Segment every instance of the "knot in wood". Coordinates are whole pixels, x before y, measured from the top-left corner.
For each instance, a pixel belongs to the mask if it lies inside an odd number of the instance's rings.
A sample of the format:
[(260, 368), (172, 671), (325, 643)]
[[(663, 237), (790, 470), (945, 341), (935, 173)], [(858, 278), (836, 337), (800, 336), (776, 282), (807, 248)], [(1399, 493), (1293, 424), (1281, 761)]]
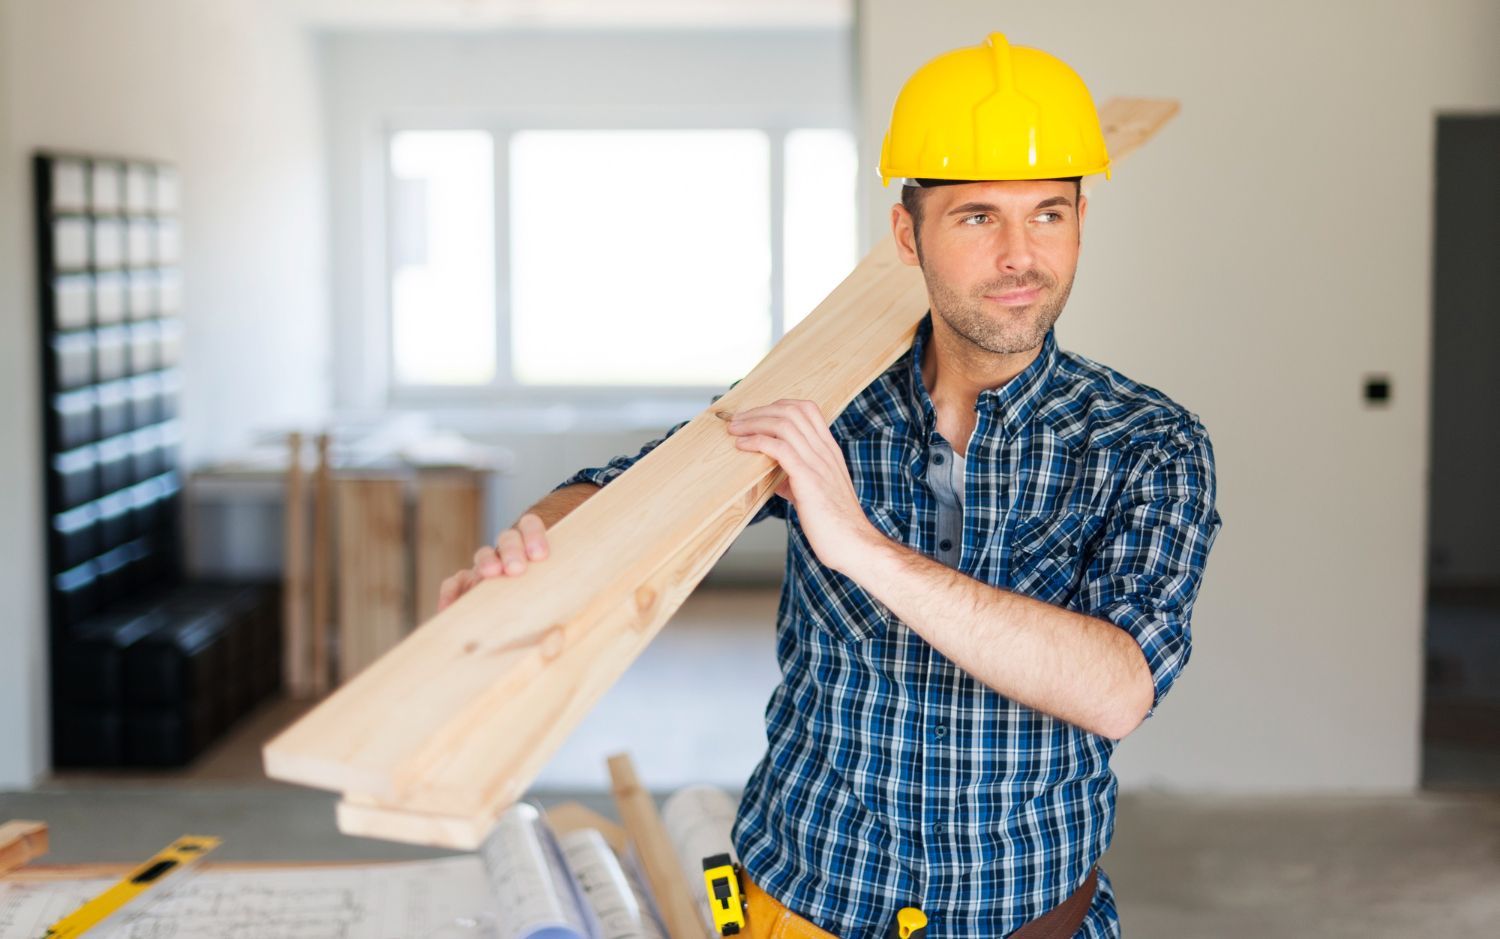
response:
[(539, 651), (544, 661), (550, 661), (558, 656), (562, 652), (565, 641), (565, 628), (559, 624), (551, 627), (543, 636), (539, 645)]
[(636, 589), (634, 596), (637, 611), (644, 616), (648, 615), (656, 605), (659, 598), (657, 591), (651, 584), (644, 584)]

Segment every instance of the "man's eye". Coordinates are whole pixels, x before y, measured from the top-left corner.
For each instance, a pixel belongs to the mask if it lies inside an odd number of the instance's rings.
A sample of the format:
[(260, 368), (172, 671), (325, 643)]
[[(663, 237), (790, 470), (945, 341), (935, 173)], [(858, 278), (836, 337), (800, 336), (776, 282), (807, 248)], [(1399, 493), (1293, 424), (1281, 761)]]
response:
[(1061, 213), (1048, 211), (1040, 214), (1037, 218), (1044, 221), (1061, 221), (1062, 217)]
[[(973, 225), (981, 223), (988, 220), (989, 216), (983, 213), (973, 214), (962, 219), (964, 224)], [(982, 221), (976, 223), (976, 219)]]

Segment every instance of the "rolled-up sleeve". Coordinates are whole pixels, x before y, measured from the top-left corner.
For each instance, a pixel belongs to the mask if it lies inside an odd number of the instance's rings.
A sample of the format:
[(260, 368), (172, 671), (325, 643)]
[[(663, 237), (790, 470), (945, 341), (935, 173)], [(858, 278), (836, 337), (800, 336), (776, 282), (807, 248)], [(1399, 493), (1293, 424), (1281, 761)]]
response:
[[(685, 420), (671, 427), (661, 436), (649, 441), (636, 453), (617, 456), (601, 466), (582, 468), (555, 486), (554, 490), (579, 483), (591, 483), (602, 488), (615, 479), (690, 422)], [(773, 495), (751, 520), (750, 525), (770, 517), (786, 518), (787, 503), (782, 497)], [(713, 398), (716, 403), (721, 395)]]
[(1138, 460), (1109, 514), (1097, 543), (1091, 547), (1079, 593), (1081, 612), (1111, 622), (1127, 632), (1141, 647), (1152, 676), (1154, 695), (1149, 718), (1185, 666), (1191, 654), (1191, 614), (1202, 580), (1208, 554), (1223, 524), (1217, 508), (1213, 449), (1206, 430), (1196, 418), (1187, 417), (1171, 432), (1166, 434)]
[(602, 488), (622, 474), (689, 422), (685, 420), (673, 426), (662, 436), (648, 441), (637, 453), (616, 456), (603, 465), (595, 467), (582, 468), (557, 485), (554, 490), (579, 483), (591, 483)]

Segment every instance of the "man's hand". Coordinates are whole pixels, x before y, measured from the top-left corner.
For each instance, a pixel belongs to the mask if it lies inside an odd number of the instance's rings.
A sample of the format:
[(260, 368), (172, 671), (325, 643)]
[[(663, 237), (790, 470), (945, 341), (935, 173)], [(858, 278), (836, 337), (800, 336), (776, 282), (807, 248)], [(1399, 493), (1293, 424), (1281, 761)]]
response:
[(884, 538), (867, 519), (857, 497), (842, 450), (832, 436), (819, 407), (812, 401), (783, 399), (772, 404), (746, 410), (733, 415), (726, 426), (739, 449), (760, 452), (776, 460), (788, 476), (775, 492), (796, 507), (801, 526), (818, 558), (824, 565), (843, 572)]
[(517, 576), (525, 572), (529, 561), (542, 561), (549, 555), (545, 527), (541, 518), (532, 512), (521, 516), (514, 526), (503, 531), (498, 535), (494, 545), (482, 547), (475, 553), (473, 568), (460, 571), (443, 581), (440, 588), (438, 611), (443, 610), (484, 579), (505, 576)]

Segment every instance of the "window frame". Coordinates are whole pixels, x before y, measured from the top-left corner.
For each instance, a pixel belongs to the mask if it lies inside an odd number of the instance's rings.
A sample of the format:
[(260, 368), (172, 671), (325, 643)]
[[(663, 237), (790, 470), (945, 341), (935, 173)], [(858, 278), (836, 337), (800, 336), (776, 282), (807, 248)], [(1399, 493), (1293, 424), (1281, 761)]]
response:
[[(380, 361), (384, 405), (389, 409), (467, 409), (489, 405), (549, 406), (617, 406), (644, 403), (649, 407), (695, 401), (695, 407), (724, 390), (726, 385), (536, 385), (517, 382), (512, 371), (510, 264), (510, 152), (513, 135), (526, 131), (686, 131), (753, 130), (766, 134), (769, 149), (770, 289), (771, 341), (773, 345), (785, 334), (785, 203), (786, 137), (793, 130), (814, 129), (840, 131), (858, 139), (853, 127), (826, 121), (805, 122), (725, 121), (705, 115), (670, 120), (644, 119), (639, 115), (574, 115), (568, 118), (541, 114), (505, 119), (492, 115), (456, 115), (388, 118), (378, 130), (378, 206), (371, 216), (378, 220), (378, 245), (369, 283), (378, 286), (367, 308), (379, 314), (379, 327), (370, 338), (382, 348), (369, 350), (371, 361)], [(390, 288), (393, 265), (392, 196), (396, 182), (391, 163), (391, 140), (400, 131), (478, 130), (491, 134), (494, 158), (493, 212), (494, 216), (495, 375), (489, 383), (465, 385), (399, 383), (396, 379), (393, 305)], [(860, 226), (857, 180), (853, 224)]]

